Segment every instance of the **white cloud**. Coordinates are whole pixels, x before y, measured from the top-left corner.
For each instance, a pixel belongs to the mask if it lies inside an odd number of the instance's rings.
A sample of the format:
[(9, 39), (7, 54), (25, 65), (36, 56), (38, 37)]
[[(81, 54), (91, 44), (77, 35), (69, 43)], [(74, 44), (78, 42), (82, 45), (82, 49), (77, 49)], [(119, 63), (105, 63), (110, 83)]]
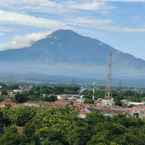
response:
[[(109, 2), (145, 2), (145, 0), (109, 0)], [(108, 0), (106, 0), (106, 1), (107, 1)]]
[(144, 27), (140, 27), (136, 28), (132, 27), (121, 27), (123, 28), (119, 29), (125, 32), (145, 32), (145, 25)]
[(22, 0), (22, 3), (28, 6), (40, 6), (38, 7), (43, 6), (48, 6), (46, 7), (53, 6), (51, 7), (56, 6), (56, 8), (59, 4), (54, 1), (48, 0)]
[(8, 33), (14, 31), (13, 29), (3, 26), (0, 26), (0, 33)]
[[(80, 27), (85, 29), (89, 29), (91, 28), (95, 30), (100, 30), (114, 32), (131, 32), (129, 33), (134, 32), (145, 32), (145, 26), (137, 27), (130, 26), (126, 26), (115, 24), (114, 24), (112, 20), (108, 19), (97, 19), (93, 17), (76, 17), (78, 18), (70, 19), (68, 21), (68, 25), (71, 27), (75, 27), (73, 28), (77, 27), (75, 28)], [(76, 19), (75, 20), (75, 21), (72, 20)]]
[(13, 5), (17, 3), (19, 1), (15, 0), (1, 0), (0, 3), (3, 7), (3, 5), (9, 5), (7, 4)]
[(49, 11), (57, 13), (63, 13), (68, 12), (81, 11), (85, 10), (89, 11), (93, 11), (98, 10), (104, 6), (105, 2), (104, 0), (70, 0), (57, 2), (53, 0), (23, 0), (23, 4), (26, 6), (28, 6), (32, 8), (37, 9), (37, 8), (42, 9), (42, 12), (45, 8), (46, 9)]
[[(145, 0), (118, 0), (121, 2), (145, 2)], [(112, 1), (117, 2), (116, 0), (112, 0)]]
[(47, 19), (33, 16), (26, 14), (21, 14), (19, 13), (6, 11), (0, 10), (0, 22), (4, 22), (18, 24), (30, 26), (38, 27), (42, 28), (55, 29), (63, 26), (64, 24), (62, 22), (55, 20)]
[[(25, 13), (19, 13), (19, 9), (17, 12), (0, 10), (0, 23), (2, 22), (9, 24), (17, 24), (27, 26), (31, 26), (41, 28), (45, 28), (52, 31), (58, 29), (62, 28), (66, 28), (75, 30), (79, 28), (85, 29), (90, 30), (88, 29), (93, 29), (97, 31), (100, 30), (114, 32), (130, 32), (128, 33), (137, 32), (145, 32), (145, 26), (140, 27), (122, 26), (120, 24), (116, 24), (112, 21), (114, 20), (106, 19), (98, 19), (94, 16), (90, 17), (87, 16), (79, 17), (80, 13), (73, 15), (72, 12), (89, 11), (93, 12), (96, 11), (102, 11), (108, 9), (109, 9), (109, 7), (108, 2), (106, 5), (107, 0), (66, 0), (58, 2), (54, 0), (0, 0), (0, 6), (5, 5), (9, 6), (8, 7), (12, 6), (16, 7), (16, 9), (22, 8)], [(40, 33), (35, 33), (29, 34), (22, 36), (17, 36), (15, 37), (6, 44), (0, 45), (0, 49), (7, 49), (7, 48), (11, 49), (26, 47), (30, 46), (34, 42), (44, 38), (48, 35), (48, 32), (44, 32)], [(67, 14), (59, 20), (48, 19), (46, 18), (33, 16), (28, 14), (31, 11), (25, 11), (28, 10), (24, 8), (29, 8), (31, 10), (36, 9), (35, 13), (36, 12), (40, 13), (44, 10), (48, 17), (48, 12), (52, 12), (56, 14), (55, 16), (62, 16), (62, 12), (63, 13)], [(109, 0), (111, 1), (118, 2), (116, 1), (125, 2), (145, 2), (145, 0)], [(7, 32), (8, 32), (12, 31), (10, 29), (2, 28), (0, 26), (0, 34), (2, 35)]]
[(16, 36), (11, 40), (5, 44), (3, 44), (0, 46), (0, 50), (11, 49), (15, 49), (27, 47), (31, 46), (33, 43), (39, 40), (46, 38), (50, 33), (51, 32), (39, 32), (35, 33), (27, 34), (23, 36)]
[(72, 3), (73, 4), (69, 6), (73, 9), (75, 9), (78, 10), (76, 9), (81, 10), (91, 10), (91, 11), (100, 9), (101, 8), (105, 5), (105, 1), (103, 0), (80, 0), (79, 3), (74, 2), (74, 4)]
[(104, 27), (107, 27), (112, 25), (112, 21), (108, 19), (96, 19), (93, 17), (77, 17), (77, 19), (76, 17), (74, 22), (73, 20), (75, 19), (69, 19), (68, 22), (70, 22), (70, 25), (72, 25), (76, 26), (89, 28), (90, 27), (96, 29), (100, 29)]

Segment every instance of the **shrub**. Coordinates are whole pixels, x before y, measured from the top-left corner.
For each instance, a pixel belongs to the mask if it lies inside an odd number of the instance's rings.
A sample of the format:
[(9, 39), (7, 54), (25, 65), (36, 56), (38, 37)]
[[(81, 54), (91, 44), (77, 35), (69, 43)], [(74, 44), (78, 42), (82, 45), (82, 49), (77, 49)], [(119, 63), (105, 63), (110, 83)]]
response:
[(57, 96), (53, 95), (47, 95), (43, 97), (43, 99), (44, 101), (53, 102), (57, 100)]
[(14, 97), (15, 101), (19, 103), (22, 103), (28, 101), (28, 98), (26, 94), (22, 93), (17, 93)]

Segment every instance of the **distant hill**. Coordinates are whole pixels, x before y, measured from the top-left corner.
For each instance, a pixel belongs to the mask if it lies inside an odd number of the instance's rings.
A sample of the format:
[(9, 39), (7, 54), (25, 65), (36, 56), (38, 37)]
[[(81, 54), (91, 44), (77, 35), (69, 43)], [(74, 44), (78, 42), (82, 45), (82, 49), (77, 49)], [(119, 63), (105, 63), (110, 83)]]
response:
[(106, 75), (108, 59), (109, 54), (112, 50), (113, 56), (113, 77), (117, 79), (127, 78), (132, 79), (140, 79), (145, 77), (145, 61), (141, 59), (138, 59), (131, 55), (119, 51), (99, 40), (93, 39), (88, 37), (82, 36), (73, 31), (69, 30), (58, 30), (47, 36), (47, 38), (38, 41), (34, 43), (31, 47), (12, 50), (0, 51), (0, 63), (1, 67), (0, 71), (0, 75), (5, 74), (9, 75), (14, 73), (22, 75), (29, 74), (33, 76), (33, 74), (38, 74), (41, 78), (40, 74), (45, 75), (65, 76), (68, 77), (87, 78), (106, 79)]

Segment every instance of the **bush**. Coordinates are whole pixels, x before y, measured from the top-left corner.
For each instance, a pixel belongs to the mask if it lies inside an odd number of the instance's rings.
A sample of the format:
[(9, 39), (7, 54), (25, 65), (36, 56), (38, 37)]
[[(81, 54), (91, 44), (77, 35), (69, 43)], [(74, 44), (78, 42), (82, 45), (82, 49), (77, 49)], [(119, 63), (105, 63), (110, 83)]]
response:
[(44, 101), (53, 102), (57, 100), (57, 96), (53, 95), (47, 95), (43, 97), (43, 99)]
[(29, 122), (33, 117), (35, 114), (35, 113), (34, 109), (28, 107), (26, 108), (20, 108), (17, 110), (16, 117), (16, 125), (21, 126), (25, 126), (25, 124)]
[(14, 96), (14, 100), (19, 103), (22, 103), (28, 101), (28, 98), (26, 94), (22, 93), (18, 93)]

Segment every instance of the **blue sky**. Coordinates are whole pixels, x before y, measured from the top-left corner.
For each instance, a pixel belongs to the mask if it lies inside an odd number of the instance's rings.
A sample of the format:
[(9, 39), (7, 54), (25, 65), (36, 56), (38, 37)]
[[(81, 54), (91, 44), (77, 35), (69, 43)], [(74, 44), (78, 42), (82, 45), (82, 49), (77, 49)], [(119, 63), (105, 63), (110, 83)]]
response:
[(130, 53), (137, 57), (145, 59), (145, 0), (0, 0), (0, 50), (13, 49), (25, 47), (32, 45), (32, 43), (46, 37), (50, 33), (58, 29), (71, 29), (81, 34), (89, 36), (101, 40), (122, 51)]

